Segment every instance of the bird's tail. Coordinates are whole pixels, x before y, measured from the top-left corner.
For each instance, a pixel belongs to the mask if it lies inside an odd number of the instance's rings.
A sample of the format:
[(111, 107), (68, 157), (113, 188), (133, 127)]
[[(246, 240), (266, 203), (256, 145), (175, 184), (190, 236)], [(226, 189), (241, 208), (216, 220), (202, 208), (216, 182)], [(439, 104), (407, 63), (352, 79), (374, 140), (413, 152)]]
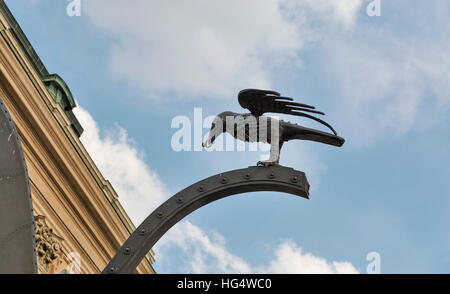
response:
[(285, 133), (287, 141), (290, 140), (295, 139), (313, 141), (322, 143), (335, 146), (340, 147), (345, 143), (345, 139), (336, 135), (317, 130), (303, 127), (298, 125), (292, 125), (285, 130), (286, 134)]

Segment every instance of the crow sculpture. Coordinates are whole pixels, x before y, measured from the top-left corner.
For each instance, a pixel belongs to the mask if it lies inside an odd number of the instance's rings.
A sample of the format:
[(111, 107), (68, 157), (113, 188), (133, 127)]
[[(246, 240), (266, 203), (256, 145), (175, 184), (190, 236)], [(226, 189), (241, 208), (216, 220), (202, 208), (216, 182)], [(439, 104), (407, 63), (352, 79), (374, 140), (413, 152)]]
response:
[[(232, 112), (223, 112), (214, 118), (207, 140), (201, 145), (206, 148), (211, 147), (218, 136), (225, 132), (227, 132), (237, 139), (247, 142), (258, 142), (269, 143), (271, 146), (269, 160), (258, 162), (258, 165), (270, 166), (279, 164), (280, 152), (284, 142), (296, 139), (314, 141), (326, 144), (340, 147), (344, 144), (345, 140), (337, 135), (336, 131), (326, 122), (307, 113), (324, 115), (324, 113), (316, 110), (314, 106), (293, 102), (293, 98), (282, 97), (278, 92), (254, 89), (247, 89), (239, 92), (238, 97), (239, 104), (244, 108), (249, 110), (250, 114), (240, 114)], [(331, 130), (333, 134), (317, 130), (304, 127), (299, 125), (263, 115), (266, 113), (275, 113), (292, 115), (309, 118), (323, 124)]]

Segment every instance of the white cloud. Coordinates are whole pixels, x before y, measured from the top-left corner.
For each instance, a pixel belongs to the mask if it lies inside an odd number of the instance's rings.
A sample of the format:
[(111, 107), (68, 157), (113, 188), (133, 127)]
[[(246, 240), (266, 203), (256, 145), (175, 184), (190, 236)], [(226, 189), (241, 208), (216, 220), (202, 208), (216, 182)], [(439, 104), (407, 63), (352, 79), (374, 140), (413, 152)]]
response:
[(271, 259), (267, 265), (252, 265), (240, 257), (233, 254), (228, 251), (224, 238), (220, 234), (213, 232), (208, 235), (198, 227), (187, 221), (184, 221), (175, 226), (163, 239), (156, 249), (159, 256), (169, 256), (169, 250), (181, 250), (183, 254), (182, 258), (184, 262), (182, 271), (195, 274), (206, 273), (238, 273), (242, 274), (257, 273), (286, 274), (356, 274), (360, 272), (350, 263), (346, 262), (328, 261), (325, 259), (303, 251), (295, 242), (288, 240), (280, 243), (278, 247), (272, 253)]
[(203, 96), (207, 95), (221, 97), (235, 93), (239, 89), (249, 87), (270, 88), (270, 71), (276, 67), (299, 66), (298, 51), (314, 38), (316, 30), (309, 22), (318, 18), (330, 28), (341, 27), (347, 28), (353, 25), (362, 0), (297, 0), (245, 0), (214, 1), (196, 0), (186, 1), (136, 0), (131, 3), (119, 0), (98, 0), (87, 2), (83, 9), (96, 26), (112, 34), (117, 40), (111, 48), (110, 55), (110, 69), (116, 77), (127, 80), (153, 98), (161, 92)]
[[(363, 1), (361, 0), (342, 0), (340, 1), (331, 1), (334, 9), (331, 9), (331, 13), (338, 19), (348, 28), (352, 27), (356, 21), (357, 15), (362, 5)], [(324, 4), (325, 3), (330, 3), (330, 1), (324, 0), (319, 1), (315, 0), (309, 0), (310, 2), (314, 1), (315, 2)]]
[(127, 131), (117, 125), (106, 132), (106, 135), (102, 136), (97, 124), (89, 113), (82, 108), (78, 107), (73, 110), (85, 130), (81, 138), (83, 144), (106, 179), (110, 181), (119, 196), (119, 201), (130, 216), (135, 225), (139, 224), (155, 209), (167, 198), (168, 194), (164, 185), (157, 174), (149, 168), (144, 159), (144, 155), (135, 147), (133, 142), (128, 136)]
[(359, 29), (356, 33), (358, 37), (350, 39), (346, 38), (330, 38), (326, 44), (328, 51), (326, 57), (327, 73), (335, 84), (337, 99), (332, 102), (336, 105), (340, 129), (345, 131), (348, 141), (354, 143), (362, 145), (369, 143), (379, 138), (395, 138), (401, 136), (414, 129), (424, 130), (438, 121), (447, 111), (450, 104), (450, 40), (450, 30), (443, 25), (438, 25), (443, 34), (430, 38), (418, 31), (414, 36), (405, 35), (392, 27)]
[[(115, 41), (110, 49), (110, 69), (114, 76), (129, 82), (140, 89), (149, 97), (154, 98), (161, 94), (175, 94), (184, 97), (229, 97), (242, 88), (251, 87), (271, 88), (271, 74), (276, 68), (285, 70), (302, 65), (299, 54), (314, 44), (323, 51), (323, 72), (330, 77), (326, 87), (335, 82), (335, 96), (326, 102), (336, 103), (338, 128), (350, 143), (367, 144), (388, 133), (390, 137), (402, 136), (413, 128), (423, 128), (433, 124), (448, 106), (449, 89), (450, 47), (448, 17), (449, 6), (448, 1), (438, 1), (422, 5), (413, 11), (409, 11), (405, 1), (383, 3), (382, 17), (370, 18), (365, 14), (364, 0), (277, 0), (269, 1), (253, 0), (243, 1), (233, 0), (216, 2), (201, 0), (167, 2), (162, 0), (153, 1), (135, 0), (131, 5), (127, 2), (116, 0), (87, 1), (84, 10), (94, 24), (114, 37)], [(421, 29), (415, 29), (413, 35), (404, 31), (404, 22), (422, 23)], [(398, 13), (399, 23), (392, 22), (392, 12)], [(364, 22), (358, 22), (358, 15), (366, 17)], [(414, 17), (403, 16), (415, 12)]]
[(275, 251), (274, 253), (274, 257), (267, 266), (261, 267), (256, 272), (263, 273), (286, 274), (312, 274), (310, 273), (319, 274), (357, 274), (360, 272), (349, 262), (343, 262), (333, 261), (331, 262), (323, 258), (315, 256), (313, 254), (305, 252), (294, 242), (290, 240), (281, 243)]
[(221, 235), (215, 233), (211, 238), (200, 228), (187, 221), (182, 221), (170, 230), (157, 246), (156, 251), (159, 256), (168, 256), (163, 252), (174, 245), (176, 250), (181, 250), (187, 256), (184, 266), (184, 271), (197, 274), (204, 273), (251, 273), (252, 269), (246, 261), (228, 251), (225, 245), (225, 241)]
[(303, 18), (307, 17), (309, 22), (314, 19), (328, 24), (328, 26), (334, 26), (337, 24), (341, 26), (345, 29), (349, 29), (353, 28), (357, 18), (358, 13), (361, 8), (363, 1), (361, 0), (341, 0), (337, 1), (333, 0), (290, 0), (288, 1), (284, 1), (291, 11), (299, 15), (303, 15)]

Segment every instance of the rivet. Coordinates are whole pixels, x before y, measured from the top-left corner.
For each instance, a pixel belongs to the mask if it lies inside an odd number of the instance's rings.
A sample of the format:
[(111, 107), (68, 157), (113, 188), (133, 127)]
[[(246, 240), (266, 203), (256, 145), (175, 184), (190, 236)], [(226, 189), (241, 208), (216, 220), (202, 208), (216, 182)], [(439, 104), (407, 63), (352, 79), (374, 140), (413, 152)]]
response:
[(144, 228), (140, 230), (139, 234), (142, 236), (144, 236), (146, 233), (146, 229)]
[(224, 184), (228, 183), (228, 179), (225, 177), (221, 179), (221, 183)]
[(298, 176), (296, 176), (294, 175), (291, 179), (291, 180), (293, 183), (297, 183), (298, 181)]
[(111, 268), (110, 266), (109, 272), (111, 273), (115, 273), (116, 271), (116, 267), (112, 266)]
[(182, 204), (184, 200), (182, 200), (184, 199), (180, 197), (175, 201), (179, 204)]
[(204, 191), (204, 187), (203, 186), (199, 186), (197, 190), (199, 191), (197, 192), (203, 192)]
[(275, 174), (273, 172), (269, 174), (268, 177), (268, 178), (273, 179), (275, 178)]
[(244, 176), (244, 179), (249, 180), (251, 178), (251, 174), (250, 173), (246, 173)]
[(124, 249), (124, 253), (125, 255), (129, 255), (131, 251), (132, 250), (128, 247)]
[(162, 218), (164, 215), (164, 213), (162, 212), (158, 212), (157, 215), (158, 218)]

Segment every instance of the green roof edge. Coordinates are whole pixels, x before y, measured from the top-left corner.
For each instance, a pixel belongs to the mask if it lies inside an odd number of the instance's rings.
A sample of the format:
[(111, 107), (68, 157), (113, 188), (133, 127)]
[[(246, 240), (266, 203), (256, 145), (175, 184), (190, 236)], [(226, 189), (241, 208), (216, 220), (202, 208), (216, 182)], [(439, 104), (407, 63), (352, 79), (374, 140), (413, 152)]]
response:
[(11, 28), (11, 31), (17, 40), (20, 46), (23, 50), (34, 68), (39, 75), (41, 80), (44, 82), (48, 82), (53, 81), (66, 95), (72, 109), (65, 109), (67, 115), (72, 124), (72, 127), (79, 138), (83, 132), (83, 128), (71, 110), (76, 107), (75, 100), (72, 95), (70, 89), (62, 78), (56, 74), (50, 74), (41, 60), (18, 23), (6, 4), (4, 0), (0, 0), (0, 13), (5, 16)]

